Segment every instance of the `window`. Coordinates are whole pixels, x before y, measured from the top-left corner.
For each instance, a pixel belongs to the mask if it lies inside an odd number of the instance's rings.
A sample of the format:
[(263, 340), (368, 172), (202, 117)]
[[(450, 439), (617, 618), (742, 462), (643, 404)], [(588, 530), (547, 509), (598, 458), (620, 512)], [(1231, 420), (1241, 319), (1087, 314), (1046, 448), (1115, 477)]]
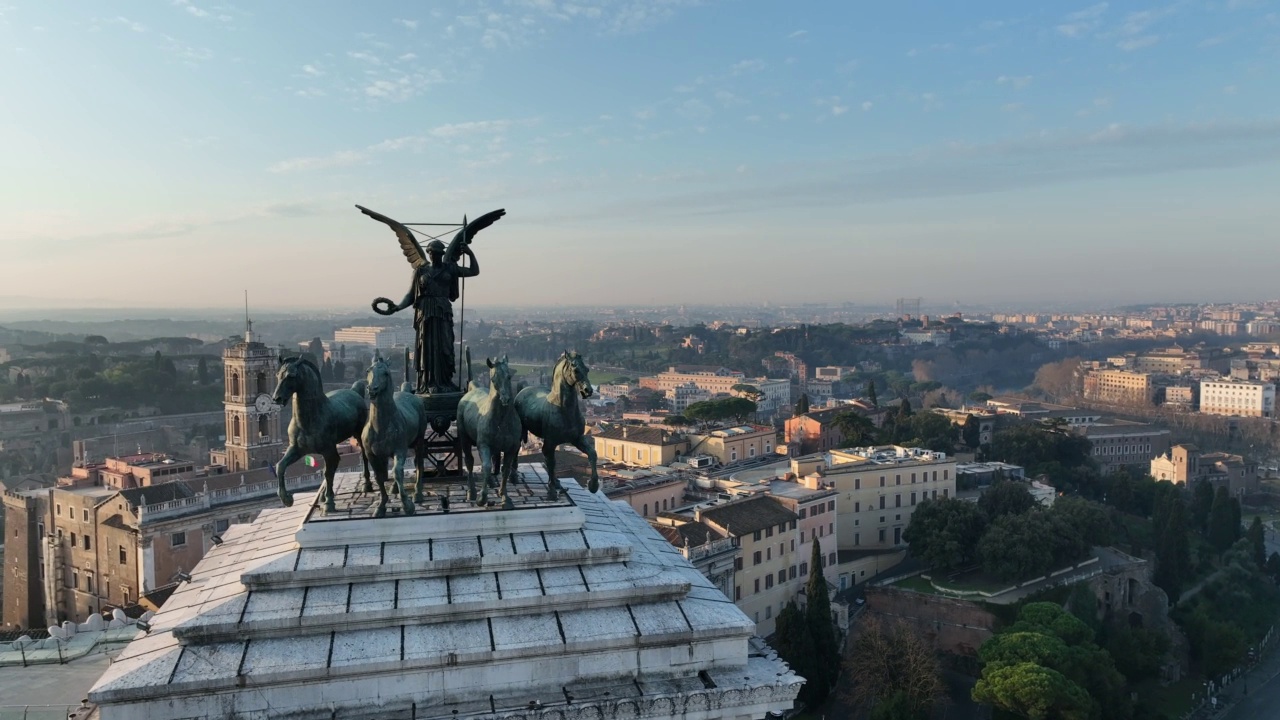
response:
[(757, 542), (761, 540), (761, 531), (758, 530), (753, 533), (753, 539)]
[(753, 458), (756, 454), (756, 448), (753, 446), (749, 448), (749, 456)]
[(901, 475), (899, 475), (901, 474), (895, 475), (895, 485), (901, 485)]
[(756, 578), (754, 581), (754, 593), (758, 594), (760, 591), (760, 578)]
[(801, 529), (800, 538), (800, 542), (803, 544), (805, 541), (805, 531)]
[(943, 497), (946, 498), (949, 496), (949, 491), (946, 487), (943, 490)]
[(735, 559), (735, 571), (743, 571), (743, 560), (740, 556)]
[(912, 474), (911, 472), (911, 483), (914, 484), (916, 483), (916, 479), (917, 473), (913, 472)]
[(92, 573), (86, 572), (85, 579), (86, 577), (86, 591), (92, 594), (95, 590), (94, 585), (94, 577)]
[(860, 546), (860, 533), (855, 533), (854, 536), (854, 543), (852, 543), (856, 546)]
[(770, 606), (766, 606), (765, 615), (766, 619), (770, 619), (772, 615), (772, 605), (768, 605)]
[(123, 585), (122, 590), (122, 605), (126, 606), (130, 604), (131, 600), (131, 596), (129, 587)]
[(765, 537), (772, 537), (774, 533), (774, 530), (772, 526), (769, 527), (765, 529)]
[(230, 521), (227, 519), (220, 519), (215, 521), (215, 532), (220, 533), (225, 532), (229, 527)]
[(118, 551), (118, 558), (120, 564), (127, 564), (127, 554), (125, 546), (120, 545)]
[(899, 526), (894, 529), (894, 545), (898, 545), (901, 544), (901, 538), (902, 530)]
[(771, 573), (765, 577), (765, 589), (771, 589), (774, 584), (774, 577)]
[(835, 565), (837, 561), (837, 553), (833, 552), (828, 555), (828, 565)]
[(880, 509), (886, 509), (886, 496), (879, 496), (879, 505)]
[(766, 560), (771, 560), (771, 546), (766, 548)]
[(827, 530), (828, 534), (834, 534), (834, 523), (832, 522), (828, 524)]
[(185, 532), (172, 533), (170, 537), (170, 543), (171, 547), (178, 547), (185, 546), (186, 540)]
[(762, 560), (762, 553), (759, 551), (755, 551), (753, 555), (753, 566), (759, 565)]
[(881, 528), (878, 532), (878, 540), (880, 543), (884, 543), (886, 539), (886, 533), (885, 529)]
[(789, 569), (789, 579), (796, 579), (797, 575), (797, 567), (793, 564)]
[(855, 485), (854, 489), (856, 490), (860, 490), (860, 478), (855, 478)]
[(57, 528), (56, 531), (56, 535), (59, 541), (63, 538), (63, 529), (61, 528)]
[(885, 480), (886, 480), (885, 476), (881, 476), (880, 479), (880, 487), (885, 487)]
[(807, 562), (801, 562), (799, 568), (799, 573), (801, 577), (807, 576), (808, 572), (808, 566)]
[(799, 518), (801, 519), (805, 519), (807, 515), (807, 511), (805, 508), (801, 508), (799, 512)]
[(913, 491), (910, 495), (910, 504), (913, 506), (917, 504), (917, 493)]
[(861, 512), (860, 511), (860, 502), (855, 502), (855, 513)]
[(82, 518), (83, 522), (89, 522), (89, 512), (87, 508), (82, 510)]
[(932, 491), (932, 499), (937, 499), (938, 494), (936, 489)]
[(648, 512), (648, 504), (646, 503), (644, 504), (643, 505), (643, 510), (642, 515), (646, 517), (649, 513)]
[(62, 508), (60, 503), (56, 503), (56, 510), (55, 515), (60, 517)]
[(943, 472), (943, 479), (945, 480), (949, 479), (949, 470), (944, 469)]
[(895, 494), (895, 507), (902, 507), (902, 494)]
[(90, 535), (86, 534), (82, 536), (83, 540), (83, 548), (86, 550), (92, 550)]
[(70, 543), (72, 547), (78, 546), (78, 541), (77, 534), (73, 532), (74, 533), (70, 533)]
[(735, 586), (735, 601), (741, 600), (742, 593), (741, 590), (741, 586)]
[(827, 508), (825, 508), (829, 511), (834, 511), (835, 500), (830, 500), (827, 504)]

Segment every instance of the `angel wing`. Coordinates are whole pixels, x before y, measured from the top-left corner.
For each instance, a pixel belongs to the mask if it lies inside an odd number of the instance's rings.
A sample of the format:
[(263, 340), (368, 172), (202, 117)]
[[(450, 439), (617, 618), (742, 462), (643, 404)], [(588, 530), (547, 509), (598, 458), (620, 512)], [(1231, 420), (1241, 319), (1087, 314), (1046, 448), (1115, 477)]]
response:
[(355, 205), (362, 213), (391, 227), (395, 233), (405, 257), (410, 262), (414, 269), (420, 268), (427, 263), (426, 256), (422, 248), (408, 227), (397, 221), (381, 214), (361, 206)]
[(455, 236), (449, 244), (445, 254), (446, 260), (457, 260), (461, 253), (464, 244), (469, 245), (475, 234), (494, 223), (505, 215), (505, 209), (499, 209), (485, 214), (467, 223)]

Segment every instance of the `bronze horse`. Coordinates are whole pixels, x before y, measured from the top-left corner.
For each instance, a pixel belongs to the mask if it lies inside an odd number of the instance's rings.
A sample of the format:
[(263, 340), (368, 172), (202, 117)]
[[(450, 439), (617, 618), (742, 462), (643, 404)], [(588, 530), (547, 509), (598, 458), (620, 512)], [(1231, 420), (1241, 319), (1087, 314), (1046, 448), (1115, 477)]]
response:
[[(515, 476), (522, 435), (522, 425), (514, 405), (515, 396), (512, 390), (512, 376), (506, 356), (496, 360), (486, 359), (490, 380), (488, 388), (481, 388), (471, 381), (466, 394), (459, 402), (457, 414), (457, 427), (468, 476), (468, 500), (481, 505), (487, 504), (489, 487), (493, 484), (492, 476), (495, 471), (501, 476), (500, 493), (504, 509), (512, 509), (514, 505), (507, 493), (508, 482)], [(475, 493), (473, 445), (479, 450), (483, 479), (481, 494), (477, 500)], [(470, 352), (467, 350), (468, 373), (470, 377)]]
[(415, 452), (415, 463), (418, 468), (418, 498), (410, 498), (404, 479), (404, 466), (410, 447), (419, 450), (428, 424), (428, 416), (422, 399), (413, 393), (394, 390), (390, 369), (383, 359), (375, 358), (367, 374), (367, 386), (370, 403), (367, 421), (361, 435), (365, 455), (372, 466), (381, 494), (380, 503), (375, 516), (383, 518), (388, 497), (385, 487), (388, 476), (388, 462), (394, 461), (394, 476), (396, 492), (400, 495), (405, 516), (415, 513), (415, 499), (420, 500), (422, 484), (421, 452)]
[(361, 434), (368, 417), (368, 406), (364, 398), (364, 381), (358, 381), (349, 389), (341, 389), (324, 394), (320, 370), (309, 359), (280, 357), (273, 402), (282, 405), (292, 399), (292, 417), (288, 430), (289, 446), (275, 468), (279, 498), (285, 506), (292, 506), (292, 496), (286, 491), (285, 474), (288, 467), (307, 454), (319, 452), (325, 459), (324, 480), (320, 497), (325, 503), (325, 512), (335, 512), (333, 480), (340, 461), (336, 445), (352, 437), (361, 447), (365, 492), (370, 491), (369, 467), (363, 449)]
[(548, 500), (557, 500), (561, 487), (556, 472), (555, 451), (560, 444), (570, 444), (584, 453), (590, 462), (591, 474), (588, 490), (593, 493), (598, 492), (597, 455), (593, 445), (585, 433), (585, 420), (580, 400), (591, 397), (593, 391), (588, 377), (589, 369), (579, 353), (566, 350), (556, 362), (550, 390), (532, 387), (521, 390), (516, 397), (515, 406), (524, 430), (542, 439), (544, 456), (548, 474)]

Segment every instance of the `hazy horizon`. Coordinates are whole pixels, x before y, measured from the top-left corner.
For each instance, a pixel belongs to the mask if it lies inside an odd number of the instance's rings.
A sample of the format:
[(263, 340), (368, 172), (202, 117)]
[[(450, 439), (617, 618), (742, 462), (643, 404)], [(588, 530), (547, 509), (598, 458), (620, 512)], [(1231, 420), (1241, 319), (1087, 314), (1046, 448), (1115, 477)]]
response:
[(41, 4), (19, 2), (0, 7), (0, 48), (11, 70), (0, 76), (7, 117), (0, 124), (8, 164), (0, 223), (4, 268), (0, 315), (19, 310), (238, 308), (246, 287), (257, 311), (364, 310), (375, 296), (403, 297), (410, 273), (391, 232), (354, 209), (356, 202), (406, 222), (447, 222), (505, 206), (508, 216), (475, 238), (482, 274), (467, 285), (471, 306), (542, 307), (853, 303), (884, 306), (905, 295), (938, 304), (1033, 306), (1246, 301), (1275, 295), (1271, 256), (1280, 244), (1280, 122), (1279, 13), (1263, 1), (1138, 7), (1106, 2), (1031, 8), (1009, 0), (972, 7), (937, 2), (874, 6), (622, 0), (390, 3), (367, 7), (280, 3), (248, 10), (193, 1)]

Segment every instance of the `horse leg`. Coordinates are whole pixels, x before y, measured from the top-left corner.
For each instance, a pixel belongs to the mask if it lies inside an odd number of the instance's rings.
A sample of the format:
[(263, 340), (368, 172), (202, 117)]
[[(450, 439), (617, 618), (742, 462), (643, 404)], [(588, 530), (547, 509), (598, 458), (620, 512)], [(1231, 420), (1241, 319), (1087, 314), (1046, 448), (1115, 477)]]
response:
[(547, 484), (548, 488), (546, 499), (549, 501), (556, 501), (559, 497), (559, 483), (556, 471), (556, 467), (555, 452), (558, 445), (554, 445), (544, 438), (542, 448), (548, 476)]
[(369, 493), (373, 490), (370, 478), (370, 471), (368, 458), (365, 452), (362, 439), (356, 436), (355, 440), (361, 454), (363, 474), (363, 485), (360, 492)]
[(488, 502), (488, 498), (489, 488), (492, 483), (492, 471), (493, 455), (492, 448), (487, 444), (478, 444), (483, 479), (480, 499), (475, 503), (479, 506), (485, 506)]
[(504, 510), (509, 510), (514, 508), (514, 504), (508, 493), (508, 485), (509, 479), (513, 473), (518, 455), (518, 451), (508, 450), (501, 454), (500, 472), (501, 476), (501, 481), (500, 494), (502, 498), (502, 506)]
[(375, 518), (380, 518), (385, 517), (388, 496), (386, 490), (386, 483), (388, 479), (387, 463), (389, 458), (378, 455), (371, 455), (371, 461), (373, 468), (375, 479), (375, 483), (380, 494), (379, 503), (375, 513)]
[(278, 496), (285, 507), (291, 506), (293, 502), (292, 496), (287, 492), (285, 480), (285, 474), (288, 467), (302, 457), (303, 453), (296, 445), (290, 444), (282, 458), (275, 467), (275, 473), (278, 483)]
[(587, 435), (582, 435), (572, 442), (573, 446), (583, 452), (587, 457), (589, 461), (591, 470), (591, 474), (588, 486), (588, 491), (593, 494), (599, 491), (599, 481), (597, 471), (597, 454), (594, 448), (594, 444), (588, 440)]
[(462, 462), (464, 466), (467, 480), (467, 493), (466, 498), (467, 502), (472, 503), (476, 502), (476, 495), (474, 477), (474, 457), (473, 457), (471, 440), (465, 432), (460, 431), (458, 437), (462, 452)]
[(325, 480), (323, 486), (323, 499), (325, 503), (325, 514), (336, 512), (335, 501), (334, 478), (340, 462), (340, 457), (335, 446), (326, 450), (323, 454), (325, 462), (324, 474)]
[(415, 504), (425, 504), (424, 491), (424, 477), (425, 473), (424, 468), (425, 438), (419, 437), (414, 444), (415, 490), (413, 500)]
[(401, 499), (404, 515), (409, 516), (413, 515), (415, 511), (415, 507), (412, 499), (407, 491), (404, 481), (404, 465), (407, 458), (408, 448), (401, 448), (397, 453), (395, 457), (395, 486)]

